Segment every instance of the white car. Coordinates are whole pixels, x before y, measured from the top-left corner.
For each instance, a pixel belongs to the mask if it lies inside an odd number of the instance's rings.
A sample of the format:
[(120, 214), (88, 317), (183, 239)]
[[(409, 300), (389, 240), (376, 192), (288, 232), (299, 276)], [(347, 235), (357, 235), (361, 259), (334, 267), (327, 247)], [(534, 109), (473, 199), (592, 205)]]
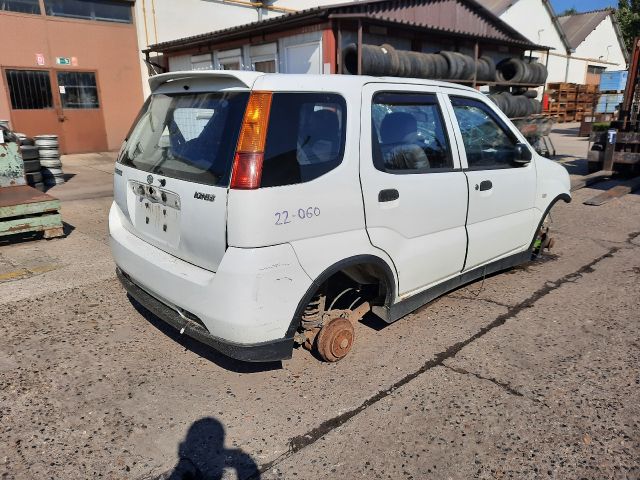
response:
[(168, 73), (150, 78), (151, 94), (123, 145), (114, 172), (114, 200), (109, 217), (111, 246), (119, 277), (129, 294), (147, 309), (182, 332), (231, 357), (247, 361), (272, 361), (290, 358), (296, 343), (315, 349), (325, 361), (338, 361), (348, 353), (354, 342), (354, 324), (367, 312), (391, 323), (446, 292), (485, 275), (526, 262), (549, 242), (545, 219), (555, 201), (571, 201), (569, 175), (563, 167), (536, 154), (504, 114), (480, 92), (459, 85), (425, 80), (334, 75), (288, 75), (240, 71), (196, 71)]

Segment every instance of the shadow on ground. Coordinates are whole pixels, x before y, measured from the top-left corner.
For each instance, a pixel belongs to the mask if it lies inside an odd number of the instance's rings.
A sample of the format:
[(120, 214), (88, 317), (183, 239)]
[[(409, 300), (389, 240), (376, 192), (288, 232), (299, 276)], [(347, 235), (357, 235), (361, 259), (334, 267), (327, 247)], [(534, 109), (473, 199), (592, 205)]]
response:
[(214, 363), (222, 368), (238, 373), (254, 373), (275, 370), (282, 368), (282, 362), (249, 363), (233, 359), (217, 352), (208, 346), (197, 341), (186, 335), (180, 334), (180, 332), (160, 319), (152, 313), (147, 310), (132, 297), (128, 295), (129, 300), (137, 311), (150, 323), (160, 331), (166, 335), (186, 349), (205, 359)]
[(205, 417), (194, 422), (189, 429), (185, 438), (178, 446), (178, 462), (173, 469), (158, 476), (153, 480), (222, 480), (225, 471), (235, 471), (236, 477), (241, 480), (248, 479), (261, 479), (258, 466), (251, 456), (240, 449), (225, 449), (225, 428), (217, 419), (210, 417)]

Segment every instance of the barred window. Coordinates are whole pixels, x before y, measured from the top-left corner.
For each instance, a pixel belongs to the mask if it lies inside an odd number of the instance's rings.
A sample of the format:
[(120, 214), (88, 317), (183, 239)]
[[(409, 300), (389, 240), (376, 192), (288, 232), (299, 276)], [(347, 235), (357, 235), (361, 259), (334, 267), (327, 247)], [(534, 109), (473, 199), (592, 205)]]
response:
[(12, 108), (15, 109), (45, 109), (53, 107), (51, 86), (50, 81), (49, 72), (41, 70), (6, 70), (7, 83), (9, 90)]

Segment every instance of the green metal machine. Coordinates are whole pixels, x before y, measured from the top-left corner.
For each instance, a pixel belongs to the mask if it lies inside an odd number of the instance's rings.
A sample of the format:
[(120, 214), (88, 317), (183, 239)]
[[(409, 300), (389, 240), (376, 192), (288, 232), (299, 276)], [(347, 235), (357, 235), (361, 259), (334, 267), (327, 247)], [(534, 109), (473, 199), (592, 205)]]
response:
[(27, 185), (24, 172), (24, 165), (17, 137), (5, 127), (0, 127), (0, 237), (10, 235), (29, 232), (43, 232), (45, 238), (64, 236), (63, 227), (60, 211), (60, 201)]

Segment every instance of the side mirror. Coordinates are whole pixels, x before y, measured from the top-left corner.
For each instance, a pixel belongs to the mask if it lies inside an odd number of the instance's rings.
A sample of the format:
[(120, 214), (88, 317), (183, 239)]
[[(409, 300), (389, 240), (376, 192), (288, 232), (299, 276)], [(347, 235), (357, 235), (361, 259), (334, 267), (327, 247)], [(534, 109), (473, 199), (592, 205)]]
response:
[(523, 143), (519, 143), (515, 145), (515, 148), (513, 162), (516, 165), (520, 166), (524, 166), (530, 163), (532, 158), (532, 154), (529, 148)]

